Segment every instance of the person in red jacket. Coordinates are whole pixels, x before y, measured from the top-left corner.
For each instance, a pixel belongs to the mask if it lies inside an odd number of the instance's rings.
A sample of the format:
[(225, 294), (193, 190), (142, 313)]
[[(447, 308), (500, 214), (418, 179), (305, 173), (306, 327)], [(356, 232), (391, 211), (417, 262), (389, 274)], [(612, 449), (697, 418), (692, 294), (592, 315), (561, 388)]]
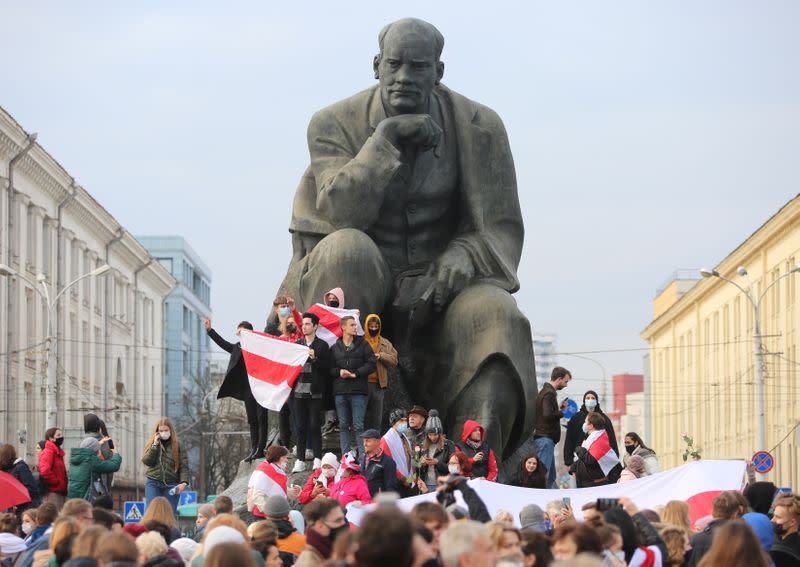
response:
[(480, 423), (472, 420), (467, 420), (464, 424), (461, 440), (457, 445), (457, 449), (465, 454), (469, 459), (472, 469), (472, 474), (474, 478), (484, 478), (490, 481), (495, 481), (498, 474), (498, 469), (494, 453), (487, 443), (485, 432)]
[(54, 427), (47, 430), (45, 434), (45, 446), (39, 456), (38, 467), (40, 477), (47, 489), (46, 501), (51, 502), (60, 510), (65, 501), (68, 488), (67, 470), (64, 459), (65, 451), (61, 448), (64, 441), (63, 431), (58, 428)]
[(335, 455), (329, 452), (324, 455), (321, 460), (321, 467), (314, 470), (307, 480), (305, 485), (298, 498), (300, 504), (305, 505), (316, 499), (325, 498), (330, 496), (329, 487), (333, 486), (335, 476), (338, 470), (339, 461)]

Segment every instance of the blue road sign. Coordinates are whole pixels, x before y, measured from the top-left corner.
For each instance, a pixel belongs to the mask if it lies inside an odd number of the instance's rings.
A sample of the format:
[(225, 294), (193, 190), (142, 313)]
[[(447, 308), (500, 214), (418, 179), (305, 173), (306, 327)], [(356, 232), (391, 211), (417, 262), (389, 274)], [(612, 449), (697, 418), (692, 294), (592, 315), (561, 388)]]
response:
[(774, 458), (768, 451), (760, 451), (755, 453), (752, 459), (754, 470), (761, 474), (766, 474), (771, 471), (774, 466)]
[(145, 507), (145, 501), (126, 501), (124, 504), (124, 514), (123, 518), (125, 523), (139, 523), (144, 515)]
[(198, 495), (196, 491), (184, 491), (180, 494), (178, 506), (183, 506), (191, 504), (196, 504), (197, 502)]

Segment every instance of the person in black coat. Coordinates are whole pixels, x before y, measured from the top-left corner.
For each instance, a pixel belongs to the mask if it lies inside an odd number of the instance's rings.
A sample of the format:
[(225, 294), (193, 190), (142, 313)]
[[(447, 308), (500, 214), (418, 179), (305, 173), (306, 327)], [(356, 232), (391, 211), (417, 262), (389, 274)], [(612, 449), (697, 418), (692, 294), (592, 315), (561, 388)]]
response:
[(426, 436), (422, 448), (422, 463), (420, 469), (420, 477), (425, 483), (429, 491), (435, 491), (437, 486), (437, 480), (439, 476), (449, 476), (448, 464), (451, 456), (456, 450), (454, 443), (445, 437), (442, 423), (437, 410), (430, 409), (425, 425)]
[(526, 458), (521, 461), (517, 477), (510, 483), (514, 486), (529, 488), (535, 488), (542, 489), (546, 488), (547, 476), (547, 469), (539, 460), (536, 454), (529, 454)]
[[(264, 457), (264, 452), (267, 441), (268, 421), (268, 412), (255, 399), (252, 393), (239, 342), (231, 343), (222, 338), (212, 327), (210, 319), (205, 319), (203, 323), (209, 337), (222, 349), (230, 354), (228, 366), (223, 382), (218, 392), (217, 399), (230, 397), (244, 402), (250, 433), (252, 451), (244, 458), (247, 462)], [(242, 321), (237, 327), (235, 334), (239, 336), (242, 329), (253, 331), (253, 325), (247, 321)]]
[(313, 469), (321, 468), (322, 449), (321, 420), (323, 409), (323, 399), (330, 377), (329, 373), (330, 357), (328, 343), (316, 336), (320, 318), (315, 313), (307, 312), (302, 315), (302, 336), (296, 343), (309, 348), (309, 356), (293, 388), (293, 415), (297, 442), (297, 459), (292, 472), (302, 472), (306, 469), (304, 460), (309, 434), (314, 458)]
[[(611, 447), (617, 455), (620, 455), (617, 441), (612, 422), (601, 409), (599, 403), (599, 398), (596, 392), (592, 390), (587, 390), (583, 397), (583, 404), (578, 412), (570, 418), (567, 427), (563, 453), (565, 466), (570, 467), (575, 460), (575, 451), (583, 442), (587, 436), (583, 431), (582, 428), (586, 418), (590, 413), (598, 413), (604, 417), (605, 423), (605, 429), (608, 434)], [(617, 478), (611, 481), (616, 482)]]
[(354, 316), (344, 316), (340, 322), (343, 334), (331, 348), (330, 360), (331, 366), (330, 374), (333, 380), (333, 390), (338, 418), (340, 423), (340, 447), (343, 455), (354, 447), (360, 456), (364, 451), (358, 442), (363, 432), (368, 393), (368, 375), (375, 371), (377, 363), (374, 352), (368, 342), (362, 337), (357, 335), (357, 326)]
[(18, 521), (20, 521), (24, 511), (28, 509), (38, 507), (40, 503), (38, 484), (26, 462), (22, 459), (17, 457), (16, 451), (13, 445), (7, 444), (0, 446), (0, 470), (11, 475), (24, 485), (28, 492), (31, 499), (29, 502), (17, 505), (15, 509)]

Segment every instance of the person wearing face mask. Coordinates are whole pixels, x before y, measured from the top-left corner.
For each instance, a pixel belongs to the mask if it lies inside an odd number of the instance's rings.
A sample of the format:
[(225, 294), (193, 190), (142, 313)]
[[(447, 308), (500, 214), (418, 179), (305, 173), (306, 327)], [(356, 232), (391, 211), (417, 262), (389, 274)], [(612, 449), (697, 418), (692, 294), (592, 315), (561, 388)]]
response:
[(617, 455), (620, 455), (615, 432), (611, 421), (602, 410), (599, 403), (599, 397), (594, 390), (587, 390), (583, 397), (583, 403), (577, 413), (571, 417), (567, 425), (564, 443), (563, 454), (565, 466), (569, 467), (573, 464), (575, 448), (581, 445), (586, 437), (582, 430), (583, 425), (587, 416), (591, 413), (597, 413), (605, 418), (605, 429), (608, 434), (611, 447)]
[(398, 363), (398, 353), (390, 341), (381, 335), (382, 325), (380, 317), (376, 314), (371, 314), (366, 317), (365, 325), (366, 329), (365, 338), (375, 354), (377, 365), (375, 371), (368, 376), (368, 386), (369, 390), (365, 420), (365, 429), (382, 429), (383, 413), (383, 404), (384, 394), (388, 386), (388, 368), (395, 368)]
[(634, 432), (630, 432), (625, 435), (624, 441), (626, 453), (623, 460), (626, 462), (630, 455), (637, 455), (643, 458), (645, 463), (645, 476), (647, 476), (660, 472), (660, 468), (656, 454), (653, 450), (646, 446), (640, 436)]
[(52, 427), (45, 432), (45, 446), (39, 456), (38, 467), (41, 483), (47, 489), (45, 501), (54, 503), (60, 509), (66, 498), (68, 486), (66, 465), (64, 459), (65, 453), (63, 449), (64, 436), (62, 430), (56, 427)]
[(605, 417), (597, 413), (591, 412), (585, 419), (583, 431), (587, 436), (581, 445), (575, 449), (575, 460), (569, 469), (570, 474), (574, 474), (578, 488), (602, 485), (614, 482), (611, 478), (618, 479), (622, 468), (618, 455), (612, 450), (608, 434), (605, 430)]
[[(332, 388), (332, 382), (328, 380), (323, 398), (323, 402), (325, 413), (325, 417), (321, 432), (324, 437), (335, 432), (339, 425)], [(329, 307), (345, 309), (345, 297), (342, 288), (336, 287), (322, 295), (322, 304)]]
[(472, 465), (469, 458), (462, 452), (457, 449), (450, 457), (447, 462), (448, 475), (453, 475), (462, 476), (466, 478), (472, 478)]
[[(222, 349), (230, 354), (228, 365), (225, 376), (217, 394), (217, 399), (234, 398), (244, 403), (250, 433), (251, 451), (244, 459), (247, 463), (263, 457), (267, 440), (268, 424), (268, 411), (257, 403), (252, 393), (241, 350), (241, 342), (231, 343), (223, 338), (214, 330), (210, 319), (204, 319), (203, 324), (210, 339)], [(237, 325), (235, 336), (239, 338), (242, 330), (253, 331), (253, 325), (248, 321), (242, 321)]]
[(251, 475), (248, 482), (247, 501), (247, 510), (260, 519), (267, 517), (265, 512), (268, 499), (272, 496), (278, 495), (284, 498), (297, 499), (301, 491), (300, 487), (296, 485), (289, 485), (286, 471), (289, 451), (285, 446), (273, 445), (267, 449), (265, 460), (261, 462)]
[(772, 521), (776, 539), (770, 552), (776, 567), (793, 566), (800, 565), (800, 496), (793, 493), (780, 495), (775, 502)]
[(94, 497), (101, 496), (108, 493), (108, 487), (104, 486), (98, 490), (97, 486), (101, 475), (117, 472), (120, 468), (122, 459), (116, 448), (112, 449), (112, 456), (107, 460), (102, 459), (101, 443), (93, 437), (85, 437), (79, 447), (71, 450), (70, 461), (68, 491), (67, 495), (68, 499), (81, 498), (92, 501)]
[[(148, 468), (146, 472), (145, 499), (147, 506), (156, 496), (162, 496), (168, 499), (172, 505), (174, 513), (176, 511), (180, 493), (189, 486), (189, 474), (187, 454), (179, 440), (172, 423), (168, 418), (164, 417), (157, 422), (152, 435), (144, 449), (141, 461)], [(170, 494), (173, 488), (175, 494)]]
[(304, 513), (307, 527), (306, 532), (306, 543), (305, 547), (298, 557), (294, 567), (316, 567), (331, 558), (333, 545), (339, 535), (346, 532), (350, 528), (347, 524), (343, 510), (337, 501), (331, 498), (321, 498), (311, 503), (305, 508)]
[(339, 461), (335, 455), (329, 452), (324, 455), (321, 460), (321, 466), (312, 472), (298, 497), (299, 504), (306, 505), (315, 500), (324, 499), (330, 496), (329, 486), (333, 485), (338, 468)]
[(413, 451), (405, 433), (408, 427), (406, 410), (396, 408), (390, 412), (389, 419), (390, 427), (380, 441), (380, 448), (387, 457), (393, 460), (395, 464), (398, 480), (403, 481), (413, 474), (412, 465), (412, 457)]

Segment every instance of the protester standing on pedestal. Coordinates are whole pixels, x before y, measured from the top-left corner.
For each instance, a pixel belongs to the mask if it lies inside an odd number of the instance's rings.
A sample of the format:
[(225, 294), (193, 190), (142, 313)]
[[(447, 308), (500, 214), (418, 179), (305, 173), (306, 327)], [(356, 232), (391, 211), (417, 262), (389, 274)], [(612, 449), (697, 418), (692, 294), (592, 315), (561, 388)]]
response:
[(362, 451), (359, 441), (364, 429), (364, 422), (368, 393), (367, 377), (376, 369), (376, 360), (373, 351), (363, 337), (357, 336), (357, 325), (354, 317), (346, 316), (341, 319), (340, 324), (344, 335), (331, 347), (331, 376), (333, 380), (333, 391), (336, 402), (337, 413), (340, 423), (340, 447), (343, 455), (353, 447), (357, 453)]
[(65, 454), (63, 447), (64, 437), (61, 429), (54, 427), (47, 430), (45, 434), (45, 446), (39, 456), (38, 467), (40, 478), (40, 484), (47, 488), (45, 501), (52, 502), (58, 510), (63, 506), (67, 492), (67, 471), (64, 458)]
[(567, 399), (563, 400), (560, 406), (557, 401), (557, 391), (564, 389), (572, 378), (571, 373), (563, 367), (555, 367), (552, 372), (550, 382), (543, 385), (537, 396), (535, 404), (536, 427), (534, 433), (534, 447), (540, 463), (548, 470), (547, 488), (554, 488), (556, 476), (555, 457), (554, 452), (555, 446), (560, 439), (561, 433), (560, 421), (563, 416), (563, 410), (567, 404)]
[(483, 478), (490, 481), (495, 481), (498, 474), (498, 470), (495, 456), (486, 439), (486, 435), (483, 427), (478, 422), (471, 420), (467, 420), (464, 424), (461, 440), (457, 445), (458, 450), (468, 458), (471, 466), (473, 478)]
[(314, 459), (313, 468), (317, 470), (321, 465), (322, 452), (321, 419), (323, 408), (323, 397), (329, 377), (329, 347), (325, 341), (316, 336), (319, 319), (314, 313), (304, 313), (302, 317), (302, 329), (303, 337), (296, 342), (309, 348), (309, 356), (295, 384), (292, 394), (294, 401), (294, 418), (297, 441), (297, 458), (292, 473), (305, 471), (306, 467), (304, 460), (309, 435), (311, 439), (311, 447)]
[(148, 467), (146, 474), (145, 494), (146, 506), (154, 497), (163, 496), (169, 500), (175, 513), (180, 493), (189, 486), (189, 475), (187, 455), (177, 436), (172, 423), (168, 418), (164, 417), (157, 422), (152, 436), (143, 450), (142, 463)]
[[(302, 318), (299, 312), (295, 307), (294, 299), (290, 296), (277, 296), (273, 302), (274, 311), (277, 316), (277, 323), (268, 321), (264, 331), (280, 340), (288, 342), (298, 342), (303, 336), (301, 329), (302, 325)], [(279, 444), (288, 448), (292, 446), (292, 408), (293, 402), (291, 395), (281, 408), (279, 414)], [(299, 459), (303, 459), (305, 455), (297, 455)]]
[[(325, 436), (333, 433), (338, 426), (338, 418), (336, 414), (335, 401), (333, 393), (332, 381), (327, 381), (323, 399), (323, 404), (325, 415), (324, 423), (322, 427), (322, 435)], [(346, 308), (343, 288), (337, 287), (332, 289), (323, 295), (322, 300), (323, 305), (335, 308)]]
[(105, 485), (105, 476), (118, 471), (121, 465), (122, 458), (118, 453), (116, 448), (111, 449), (113, 455), (107, 460), (102, 457), (101, 442), (91, 436), (83, 439), (79, 447), (71, 450), (69, 475), (68, 498), (81, 498), (93, 503), (97, 499), (108, 495), (110, 487)]
[(365, 428), (382, 430), (383, 410), (384, 395), (388, 385), (388, 368), (397, 366), (398, 362), (397, 351), (389, 340), (381, 336), (382, 324), (380, 317), (376, 314), (371, 314), (366, 317), (365, 325), (366, 329), (365, 338), (374, 352), (377, 364), (376, 370), (368, 376), (368, 385), (369, 391), (365, 421)]
[(618, 455), (620, 455), (615, 432), (611, 421), (602, 410), (599, 403), (599, 398), (596, 392), (592, 390), (588, 390), (583, 397), (583, 403), (579, 411), (571, 417), (567, 425), (564, 445), (563, 450), (564, 463), (568, 468), (574, 461), (574, 453), (576, 448), (585, 440), (586, 436), (582, 430), (583, 425), (587, 416), (591, 413), (597, 413), (601, 415), (605, 418), (605, 429), (608, 434), (612, 449)]
[[(218, 391), (217, 400), (230, 397), (244, 402), (250, 433), (251, 451), (243, 460), (250, 462), (255, 459), (263, 458), (267, 440), (268, 422), (268, 412), (253, 397), (241, 350), (241, 342), (231, 343), (222, 338), (212, 327), (212, 320), (204, 319), (203, 325), (212, 341), (222, 349), (230, 354), (228, 366), (223, 382)], [(235, 334), (239, 338), (242, 329), (253, 331), (253, 325), (247, 321), (242, 321), (237, 326)]]

